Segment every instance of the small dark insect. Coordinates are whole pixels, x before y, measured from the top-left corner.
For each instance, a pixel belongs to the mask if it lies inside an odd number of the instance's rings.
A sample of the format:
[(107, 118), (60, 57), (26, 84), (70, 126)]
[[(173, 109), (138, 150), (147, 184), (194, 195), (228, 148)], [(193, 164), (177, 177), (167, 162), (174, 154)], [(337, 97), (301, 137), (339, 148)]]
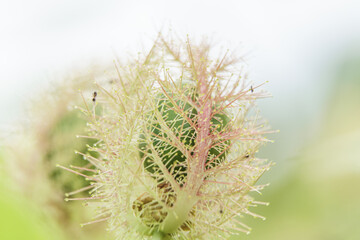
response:
[(97, 93), (95, 90), (93, 93), (93, 96), (92, 101), (95, 102), (96, 101)]
[(219, 212), (220, 212), (221, 215), (223, 212), (222, 208)]
[(245, 158), (249, 158), (250, 156), (251, 155), (247, 154), (246, 153)]
[(253, 92), (254, 92), (253, 86), (251, 84), (250, 91)]

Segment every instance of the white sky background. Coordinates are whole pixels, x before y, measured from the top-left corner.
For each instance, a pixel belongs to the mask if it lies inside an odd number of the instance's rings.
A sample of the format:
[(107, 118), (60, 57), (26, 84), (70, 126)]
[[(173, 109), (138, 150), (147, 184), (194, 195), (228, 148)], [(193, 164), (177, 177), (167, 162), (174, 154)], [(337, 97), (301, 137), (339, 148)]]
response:
[[(19, 1), (1, 1), (0, 11), (0, 131), (8, 130), (12, 124), (20, 115), (22, 104), (52, 80), (51, 76), (68, 71), (95, 61), (112, 60), (115, 52), (119, 55), (141, 51), (143, 46), (149, 45), (159, 29), (171, 27), (179, 35), (194, 37), (205, 35), (211, 37), (226, 48), (237, 48), (247, 54), (247, 60), (250, 70), (250, 78), (257, 82), (270, 81), (266, 87), (275, 97), (270, 100), (264, 100), (263, 113), (271, 122), (284, 123), (289, 119), (304, 124), (311, 121), (311, 116), (321, 108), (324, 93), (328, 88), (326, 75), (331, 76), (331, 70), (338, 56), (359, 46), (360, 40), (360, 1), (340, 0), (311, 0), (293, 1), (285, 0), (271, 1), (267, 0), (201, 1), (122, 1), (64, 0), (60, 1), (40, 0), (23, 0)], [(273, 126), (274, 128), (294, 132), (294, 127)], [(299, 137), (294, 135), (290, 141)]]

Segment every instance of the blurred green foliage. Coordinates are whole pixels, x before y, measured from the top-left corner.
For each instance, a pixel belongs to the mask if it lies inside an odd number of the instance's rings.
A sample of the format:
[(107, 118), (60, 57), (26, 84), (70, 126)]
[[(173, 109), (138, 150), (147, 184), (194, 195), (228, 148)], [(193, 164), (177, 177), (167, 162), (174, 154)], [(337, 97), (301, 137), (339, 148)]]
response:
[[(339, 73), (336, 77), (328, 98), (327, 106), (324, 110), (319, 124), (313, 136), (301, 150), (297, 157), (287, 160), (287, 163), (281, 163), (274, 167), (287, 169), (281, 180), (276, 181), (262, 192), (263, 196), (255, 196), (258, 201), (270, 202), (270, 206), (262, 206), (252, 210), (268, 218), (265, 222), (245, 216), (245, 222), (253, 228), (252, 233), (248, 236), (233, 237), (232, 239), (245, 239), (250, 240), (271, 239), (282, 240), (289, 239), (296, 240), (300, 239), (315, 240), (355, 240), (360, 239), (360, 229), (358, 225), (360, 214), (360, 194), (358, 190), (360, 185), (360, 58), (359, 56), (346, 60), (339, 68)], [(296, 127), (296, 122), (290, 123)], [(271, 183), (271, 176), (267, 176), (269, 180)]]
[[(29, 239), (30, 240), (46, 240), (50, 239), (57, 240), (65, 239), (62, 235), (61, 231), (58, 230), (54, 224), (51, 219), (46, 219), (47, 221), (43, 218), (41, 216), (30, 203), (24, 199), (22, 199), (20, 195), (9, 194), (9, 190), (5, 190), (4, 186), (0, 186), (0, 239), (9, 240)], [(0, 179), (1, 182), (4, 179)]]
[[(46, 92), (37, 94), (36, 98), (32, 99), (27, 107), (29, 111), (28, 121), (21, 122), (22, 127), (18, 134), (9, 140), (6, 144), (4, 159), (0, 166), (2, 173), (1, 182), (7, 186), (8, 191), (4, 191), (4, 201), (0, 204), (9, 210), (6, 212), (15, 218), (23, 216), (25, 222), (29, 220), (29, 226), (36, 224), (35, 232), (33, 237), (19, 237), (14, 239), (57, 239), (53, 237), (42, 237), (42, 230), (50, 229), (48, 225), (40, 222), (53, 222), (56, 228), (60, 229), (65, 238), (82, 239), (109, 239), (104, 224), (96, 224), (86, 229), (80, 227), (80, 223), (91, 222), (93, 210), (85, 207), (78, 201), (64, 202), (65, 194), (82, 188), (91, 184), (83, 177), (56, 167), (57, 163), (66, 167), (76, 166), (92, 168), (90, 164), (79, 154), (75, 154), (75, 150), (96, 157), (96, 153), (88, 152), (88, 145), (92, 146), (97, 141), (87, 138), (77, 138), (76, 135), (86, 135), (86, 120), (79, 109), (75, 109), (71, 106), (83, 104), (82, 99), (77, 91), (80, 88), (88, 92), (89, 98), (84, 99), (88, 104), (92, 104), (91, 99), (92, 83), (89, 79), (94, 78), (95, 70), (89, 73), (72, 76), (62, 82), (55, 84)], [(26, 208), (23, 215), (17, 215), (11, 210)], [(86, 197), (90, 194), (85, 191), (71, 197)], [(5, 232), (11, 236), (13, 230), (9, 227)], [(11, 195), (15, 196), (20, 201), (11, 201)], [(5, 220), (8, 216), (1, 214)], [(96, 111), (101, 111), (100, 105)], [(38, 228), (40, 233), (35, 233)]]

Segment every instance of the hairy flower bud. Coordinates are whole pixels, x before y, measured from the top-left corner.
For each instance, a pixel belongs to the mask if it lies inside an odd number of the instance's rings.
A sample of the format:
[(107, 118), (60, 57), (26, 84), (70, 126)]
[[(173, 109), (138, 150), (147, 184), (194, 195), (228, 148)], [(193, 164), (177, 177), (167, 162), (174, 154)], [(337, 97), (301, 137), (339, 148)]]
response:
[[(241, 72), (235, 80), (234, 69), (238, 62), (236, 59), (225, 56), (215, 61), (211, 60), (210, 46), (206, 44), (195, 45), (189, 43), (176, 45), (160, 36), (150, 51), (143, 59), (132, 62), (125, 66), (116, 66), (119, 78), (106, 88), (100, 87), (98, 95), (102, 96), (102, 113), (98, 114), (86, 104), (82, 111), (89, 116), (88, 126), (90, 137), (98, 139), (97, 145), (90, 146), (88, 150), (98, 152), (98, 157), (80, 153), (96, 168), (96, 172), (87, 176), (91, 183), (91, 197), (84, 199), (87, 205), (94, 205), (98, 209), (99, 219), (88, 223), (107, 221), (110, 229), (114, 232), (118, 239), (152, 238), (165, 239), (225, 239), (229, 236), (241, 232), (249, 232), (251, 229), (237, 219), (244, 214), (261, 217), (251, 212), (248, 208), (263, 203), (254, 201), (248, 194), (251, 190), (258, 192), (266, 185), (255, 185), (260, 176), (272, 165), (264, 159), (257, 158), (255, 154), (262, 144), (269, 141), (262, 135), (269, 133), (256, 112), (251, 111), (254, 107), (254, 100), (268, 95), (258, 89), (262, 85), (251, 85), (247, 83), (245, 74)], [(86, 173), (76, 172), (82, 176)]]

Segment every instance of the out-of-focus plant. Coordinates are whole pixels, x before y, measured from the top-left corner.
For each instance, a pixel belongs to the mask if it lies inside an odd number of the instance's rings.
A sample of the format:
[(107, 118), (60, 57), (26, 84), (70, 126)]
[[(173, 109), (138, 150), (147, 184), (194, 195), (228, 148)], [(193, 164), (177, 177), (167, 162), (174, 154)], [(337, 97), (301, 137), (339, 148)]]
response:
[[(70, 193), (88, 185), (84, 178), (62, 171), (55, 166), (59, 163), (79, 167), (87, 167), (82, 158), (74, 153), (74, 147), (87, 152), (86, 145), (95, 143), (95, 140), (89, 139), (75, 138), (79, 134), (84, 133), (86, 122), (79, 112), (72, 108), (81, 101), (78, 89), (86, 89), (89, 93), (89, 100), (94, 87), (93, 83), (96, 76), (104, 75), (104, 71), (94, 66), (92, 70), (85, 74), (74, 74), (59, 82), (54, 82), (52, 87), (46, 91), (33, 94), (33, 98), (29, 99), (27, 119), (22, 122), (22, 126), (15, 138), (8, 141), (4, 161), (7, 176), (21, 195), (41, 208), (46, 218), (54, 219), (69, 237), (80, 239), (95, 239), (97, 232), (101, 232), (102, 240), (105, 232), (101, 226), (94, 227), (92, 231), (84, 232), (79, 229), (79, 224), (90, 217), (90, 211), (82, 207), (80, 203), (66, 204), (64, 198), (64, 193)], [(82, 194), (83, 198), (88, 196), (87, 192)], [(97, 157), (96, 152), (91, 155)]]
[[(111, 87), (101, 87), (97, 97), (103, 102), (100, 115), (95, 112), (97, 105), (86, 103), (81, 109), (88, 117), (88, 135), (83, 138), (96, 139), (97, 143), (88, 148), (89, 153), (78, 151), (96, 170), (83, 168), (78, 171), (62, 166), (58, 167), (86, 177), (90, 182), (89, 186), (78, 191), (91, 189), (91, 196), (87, 198), (75, 197), (67, 197), (66, 201), (85, 200), (86, 205), (97, 207), (97, 215), (95, 220), (85, 224), (107, 221), (110, 230), (114, 232), (118, 239), (152, 238), (157, 239), (225, 239), (231, 235), (241, 232), (248, 233), (251, 229), (238, 219), (245, 214), (263, 218), (248, 209), (265, 203), (255, 201), (248, 193), (252, 191), (258, 192), (266, 185), (255, 185), (262, 174), (269, 169), (272, 163), (254, 156), (260, 146), (269, 141), (264, 135), (270, 132), (254, 107), (254, 100), (268, 96), (264, 91), (258, 90), (261, 85), (250, 85), (246, 78), (246, 74), (238, 69), (241, 65), (239, 59), (226, 55), (213, 61), (211, 57), (210, 45), (205, 42), (197, 45), (189, 42), (166, 41), (161, 35), (149, 53), (125, 66), (117, 66), (118, 77)], [(90, 155), (93, 151), (98, 156)]]

